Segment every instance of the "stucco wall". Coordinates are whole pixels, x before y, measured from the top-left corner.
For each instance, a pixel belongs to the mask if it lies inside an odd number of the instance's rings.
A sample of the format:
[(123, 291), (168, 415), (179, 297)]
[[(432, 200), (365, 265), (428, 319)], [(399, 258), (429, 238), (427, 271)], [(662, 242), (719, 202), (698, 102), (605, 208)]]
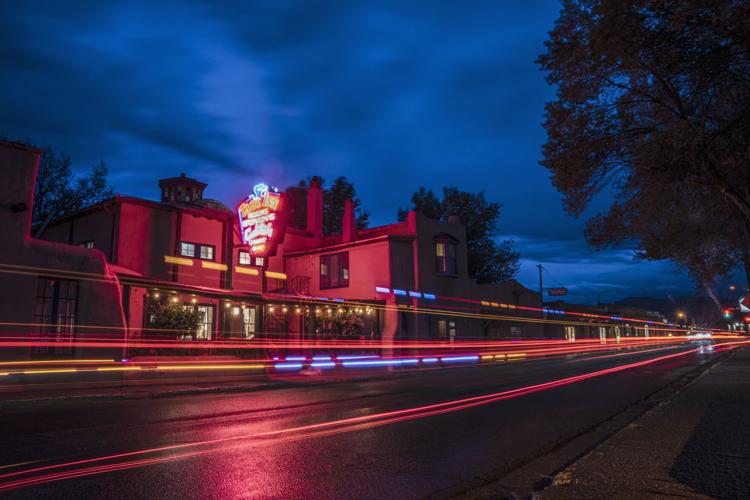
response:
[[(124, 317), (120, 300), (120, 289), (116, 279), (107, 266), (104, 254), (100, 250), (80, 248), (61, 243), (38, 240), (30, 237), (31, 211), (36, 170), (38, 161), (38, 151), (4, 142), (0, 142), (0, 198), (2, 205), (0, 212), (0, 264), (2, 271), (2, 284), (0, 292), (0, 331), (4, 334), (23, 334), (31, 337), (40, 330), (31, 323), (39, 277), (75, 279), (79, 285), (76, 319), (76, 337), (109, 335), (115, 337), (123, 337)], [(16, 203), (26, 203), (27, 209), (23, 211), (14, 211), (9, 208)], [(6, 350), (1, 355), (9, 355)]]

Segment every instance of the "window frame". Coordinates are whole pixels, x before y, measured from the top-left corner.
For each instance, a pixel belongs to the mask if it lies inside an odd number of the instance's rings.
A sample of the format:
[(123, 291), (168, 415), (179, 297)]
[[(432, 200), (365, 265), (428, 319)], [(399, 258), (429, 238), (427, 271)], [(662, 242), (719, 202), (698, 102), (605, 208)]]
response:
[[(180, 241), (180, 249), (179, 256), (184, 257), (191, 258), (208, 261), (216, 261), (216, 249), (215, 245), (212, 245), (187, 241)], [(193, 249), (192, 251), (192, 255), (185, 254), (183, 250), (184, 250), (183, 245), (191, 245)], [(202, 253), (203, 249), (210, 249), (211, 254), (211, 258), (202, 257)]]
[[(458, 241), (450, 236), (439, 236), (434, 239), (435, 270), (437, 275), (441, 276), (458, 277)], [(438, 249), (441, 244), (443, 255), (439, 255)]]
[(239, 250), (238, 255), (238, 264), (241, 265), (252, 265), (252, 256), (251, 256), (249, 251), (243, 250)]
[[(199, 259), (204, 260), (211, 261), (215, 261), (216, 254), (216, 250), (214, 245), (208, 245), (200, 244), (199, 247), (200, 248), (199, 253)], [(207, 249), (210, 249), (210, 257), (204, 257), (203, 255), (203, 251)]]
[[(349, 251), (320, 255), (319, 264), (319, 268), (320, 290), (328, 289), (343, 288), (349, 287), (351, 277), (349, 257)], [(336, 281), (332, 280), (332, 272), (336, 270)], [(332, 264), (336, 261), (336, 267)], [(325, 266), (326, 273), (323, 272)]]
[(41, 336), (46, 339), (53, 339), (63, 342), (72, 342), (76, 334), (78, 314), (80, 286), (78, 280), (64, 279), (46, 276), (38, 276), (37, 286), (32, 313), (32, 321), (35, 325), (39, 325)]
[[(181, 241), (180, 244), (180, 251), (179, 255), (183, 257), (195, 258), (196, 248), (197, 244), (185, 241)], [(192, 247), (192, 249), (191, 254), (186, 253), (185, 250), (186, 246), (188, 246)]]

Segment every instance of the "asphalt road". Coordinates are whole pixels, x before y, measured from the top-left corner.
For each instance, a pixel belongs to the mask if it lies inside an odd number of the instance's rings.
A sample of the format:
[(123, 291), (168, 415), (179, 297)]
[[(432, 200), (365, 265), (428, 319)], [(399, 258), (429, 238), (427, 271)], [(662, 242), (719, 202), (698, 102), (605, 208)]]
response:
[[(42, 477), (55, 480), (3, 492), (10, 498), (48, 497), (115, 498), (402, 498), (449, 496), (545, 453), (723, 354), (705, 351), (560, 386), (467, 408), (429, 407), (417, 413), (385, 413), (526, 387), (689, 349), (688, 345), (674, 350), (604, 357), (551, 359), (444, 369), (322, 384), (309, 377), (298, 377), (282, 388), (249, 392), (116, 401), (72, 400), (5, 408), (0, 429), (0, 488), (11, 481)], [(7, 476), (23, 470), (174, 445), (184, 446), (43, 470), (27, 475)], [(63, 478), (68, 471), (72, 475), (87, 472), (87, 476)]]

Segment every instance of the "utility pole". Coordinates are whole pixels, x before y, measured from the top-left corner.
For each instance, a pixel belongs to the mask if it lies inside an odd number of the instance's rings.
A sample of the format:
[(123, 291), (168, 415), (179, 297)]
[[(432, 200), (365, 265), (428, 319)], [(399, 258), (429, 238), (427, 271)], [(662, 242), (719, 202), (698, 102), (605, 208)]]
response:
[(539, 301), (540, 315), (541, 319), (544, 319), (543, 292), (543, 280), (542, 276), (543, 266), (540, 264), (538, 264), (537, 267), (539, 271)]

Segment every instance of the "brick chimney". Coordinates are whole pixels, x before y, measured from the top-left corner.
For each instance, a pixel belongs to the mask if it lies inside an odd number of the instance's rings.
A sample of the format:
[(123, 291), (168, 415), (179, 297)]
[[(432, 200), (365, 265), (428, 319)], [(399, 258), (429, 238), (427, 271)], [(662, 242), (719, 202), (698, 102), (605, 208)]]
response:
[(321, 238), (323, 234), (323, 191), (320, 185), (320, 181), (318, 177), (313, 177), (307, 192), (307, 222), (306, 229), (316, 237)]
[(348, 242), (356, 240), (356, 219), (354, 211), (354, 202), (350, 199), (345, 200), (345, 201), (342, 225), (342, 242)]

